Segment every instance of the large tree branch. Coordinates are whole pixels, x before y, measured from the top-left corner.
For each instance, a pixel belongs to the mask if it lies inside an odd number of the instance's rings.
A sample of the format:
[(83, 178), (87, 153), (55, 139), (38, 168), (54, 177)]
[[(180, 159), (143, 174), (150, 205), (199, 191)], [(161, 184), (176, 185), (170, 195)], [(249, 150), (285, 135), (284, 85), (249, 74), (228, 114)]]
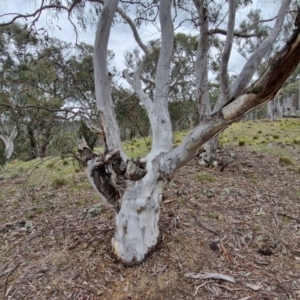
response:
[(154, 108), (153, 103), (149, 96), (144, 90), (141, 85), (141, 83), (139, 79), (137, 80), (136, 78), (134, 79), (130, 76), (128, 70), (124, 70), (123, 73), (124, 76), (127, 81), (132, 87), (137, 95), (139, 99), (143, 104), (144, 105), (150, 120), (151, 126), (154, 125), (151, 123), (154, 117)]
[(242, 94), (217, 112), (210, 116), (190, 132), (184, 140), (182, 144), (166, 153), (163, 153), (159, 159), (161, 162), (161, 171), (167, 174), (172, 174), (179, 168), (191, 160), (196, 155), (198, 148), (217, 134), (227, 126), (240, 119), (252, 109), (275, 97), (277, 93), (287, 79), (295, 69), (300, 62), (300, 28), (297, 28), (284, 47), (278, 52), (266, 71), (255, 84), (250, 87)]
[[(257, 69), (262, 60), (266, 54), (271, 48), (274, 43), (280, 32), (287, 12), (290, 4), (291, 0), (284, 0), (280, 8), (274, 27), (267, 38), (264, 40), (251, 56), (243, 68), (240, 74), (236, 80), (232, 83), (229, 89), (229, 99), (235, 98), (242, 93), (249, 83)], [(226, 103), (222, 103), (221, 107)], [(220, 108), (220, 105), (216, 106)]]
[(31, 17), (34, 17), (40, 14), (43, 10), (52, 9), (61, 9), (67, 11), (68, 11), (68, 7), (61, 5), (56, 5), (52, 4), (54, 5), (48, 5), (42, 6), (30, 14), (23, 14), (11, 13), (0, 15), (0, 18), (3, 17), (11, 15), (16, 15), (8, 22), (6, 22), (0, 23), (0, 26), (5, 26), (13, 24), (16, 20), (23, 18), (23, 19), (27, 19)]
[[(259, 34), (255, 33), (248, 33), (246, 32), (259, 24), (259, 23), (263, 23), (270, 22), (276, 19), (278, 17), (276, 16), (274, 17), (269, 19), (259, 20), (250, 25), (246, 28), (240, 31), (235, 31), (234, 34), (235, 37), (248, 38), (255, 37)], [(211, 29), (209, 32), (210, 35), (217, 34), (227, 35), (227, 31), (223, 29), (219, 28), (213, 28), (215, 29)]]
[[(256, 33), (248, 33), (234, 32), (234, 36), (237, 37), (245, 38), (249, 38), (258, 36), (258, 34)], [(214, 28), (216, 29), (212, 29), (209, 31), (209, 35), (219, 34), (227, 36), (227, 30), (222, 29), (218, 28)]]
[(228, 76), (228, 65), (233, 43), (234, 33), (235, 20), (236, 6), (236, 0), (229, 0), (229, 8), (228, 19), (227, 34), (224, 48), (222, 54), (221, 58), (220, 75), (220, 91), (223, 97), (227, 100), (227, 96), (228, 82), (229, 81)]
[(97, 108), (99, 112), (103, 128), (105, 151), (116, 149), (120, 151), (123, 158), (125, 159), (127, 155), (123, 154), (120, 136), (120, 132), (113, 106), (111, 91), (111, 77), (107, 67), (107, 49), (110, 32), (113, 20), (118, 4), (119, 0), (106, 0), (100, 15), (99, 18), (94, 47), (94, 53), (93, 57), (94, 67), (94, 74), (96, 97)]
[(156, 75), (155, 89), (154, 110), (155, 120), (152, 121), (153, 127), (153, 139), (151, 152), (165, 151), (170, 149), (172, 146), (172, 128), (168, 108), (169, 82), (171, 62), (173, 51), (174, 33), (171, 12), (172, 0), (160, 1), (159, 15), (161, 31), (161, 46)]
[[(137, 29), (134, 23), (134, 22), (122, 8), (118, 7), (117, 6), (116, 12), (120, 14), (120, 15), (123, 19), (130, 27), (132, 31), (133, 35), (134, 38), (136, 42), (143, 51), (144, 53), (144, 57), (142, 61), (135, 72), (134, 73), (134, 78), (138, 79), (146, 64), (148, 60), (150, 54), (148, 48), (142, 41), (140, 37)], [(105, 0), (88, 0), (98, 2), (104, 4)]]
[(208, 100), (209, 102), (208, 95), (208, 89), (206, 77), (207, 77), (207, 70), (209, 42), (208, 19), (207, 10), (204, 6), (204, 2), (199, 0), (193, 0), (199, 16), (200, 22), (200, 28), (198, 44), (197, 49), (197, 54), (195, 64), (196, 83), (195, 81), (196, 89), (196, 95), (195, 95), (197, 103), (198, 108), (199, 122), (202, 116), (203, 106)]
[(120, 8), (118, 8), (117, 11), (126, 22), (127, 22), (131, 29), (136, 42), (143, 51), (144, 52), (144, 56), (141, 62), (135, 71), (133, 76), (137, 79), (139, 78), (149, 58), (149, 51), (146, 45), (141, 40), (136, 27), (134, 23), (130, 17), (125, 13), (125, 11)]

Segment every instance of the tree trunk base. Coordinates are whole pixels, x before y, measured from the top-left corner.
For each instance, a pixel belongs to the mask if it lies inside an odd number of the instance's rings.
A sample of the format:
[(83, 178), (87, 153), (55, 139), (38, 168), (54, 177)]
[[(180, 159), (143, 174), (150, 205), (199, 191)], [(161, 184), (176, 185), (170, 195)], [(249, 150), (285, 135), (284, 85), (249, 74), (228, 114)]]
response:
[(152, 253), (160, 243), (161, 237), (158, 223), (159, 223), (160, 206), (162, 199), (162, 193), (163, 189), (166, 184), (164, 181), (157, 181), (157, 179), (152, 172), (148, 172), (145, 177), (124, 193), (123, 198), (122, 205), (120, 210), (116, 217), (116, 231), (115, 236), (112, 241), (113, 250), (118, 259), (125, 265), (131, 266), (142, 263), (146, 257)]

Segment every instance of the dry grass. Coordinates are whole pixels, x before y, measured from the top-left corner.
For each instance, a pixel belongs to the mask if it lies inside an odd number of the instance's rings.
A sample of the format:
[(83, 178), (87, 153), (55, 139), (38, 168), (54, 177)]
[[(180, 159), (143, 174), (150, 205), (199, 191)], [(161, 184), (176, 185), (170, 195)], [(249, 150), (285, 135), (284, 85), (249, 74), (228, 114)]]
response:
[[(245, 147), (237, 147), (233, 150), (237, 158), (221, 172), (218, 168), (204, 169), (196, 164), (196, 160), (179, 170), (167, 188), (161, 212), (160, 225), (162, 236), (160, 247), (139, 266), (128, 268), (117, 262), (111, 252), (110, 242), (114, 231), (114, 212), (110, 209), (104, 209), (101, 214), (93, 218), (85, 219), (87, 209), (98, 202), (82, 171), (75, 173), (71, 183), (53, 188), (50, 181), (33, 188), (24, 188), (23, 176), (5, 179), (1, 182), (0, 213), (0, 288), (3, 299), (29, 299), (33, 300), (76, 299), (94, 300), (109, 299), (119, 300), (132, 299), (141, 300), (168, 299), (244, 299), (295, 300), (300, 298), (300, 211), (299, 174), (280, 164), (277, 157), (257, 152), (252, 153)], [(218, 273), (235, 277), (235, 283), (211, 279), (186, 279), (185, 274), (190, 272), (199, 273)], [(293, 158), (299, 158), (298, 146), (293, 143), (287, 151), (294, 153)], [(206, 174), (215, 181), (199, 181), (198, 174)], [(178, 190), (189, 191), (179, 195)], [(208, 197), (212, 192), (215, 197)]]

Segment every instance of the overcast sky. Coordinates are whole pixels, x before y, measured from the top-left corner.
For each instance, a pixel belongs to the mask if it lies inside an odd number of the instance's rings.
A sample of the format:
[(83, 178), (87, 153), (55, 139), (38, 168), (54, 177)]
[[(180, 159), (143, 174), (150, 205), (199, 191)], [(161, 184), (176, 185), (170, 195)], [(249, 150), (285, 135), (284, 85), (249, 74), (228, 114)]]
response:
[[(119, 72), (125, 68), (124, 61), (124, 52), (127, 50), (133, 50), (137, 45), (128, 26), (123, 25), (114, 27), (112, 29), (109, 42), (109, 49), (113, 50), (115, 54), (114, 64)], [(40, 17), (37, 27), (44, 27), (50, 30), (49, 34), (64, 41), (75, 43), (75, 37), (74, 28), (68, 20), (66, 14), (60, 14), (58, 19), (52, 17), (44, 11)], [(41, 1), (9, 0), (0, 0), (0, 15), (8, 13), (32, 13), (36, 8), (36, 3)], [(279, 5), (270, 1), (255, 1), (252, 7), (255, 8), (261, 8), (265, 18), (273, 17), (277, 12)], [(234, 72), (239, 72), (245, 61), (237, 52), (234, 48), (228, 69)], [(145, 42), (148, 40), (156, 38), (159, 36), (159, 32), (157, 28), (151, 25), (143, 28), (139, 31), (143, 41)], [(95, 33), (95, 28), (88, 27), (85, 32), (79, 31), (79, 37), (78, 41), (93, 45)], [(196, 34), (196, 32), (192, 32), (188, 27), (181, 27), (178, 31), (187, 33)], [(0, 17), (0, 22), (9, 21), (12, 17), (12, 16)], [(237, 15), (237, 19), (241, 19), (247, 11), (246, 9), (245, 11)], [(58, 25), (61, 29), (59, 31)]]

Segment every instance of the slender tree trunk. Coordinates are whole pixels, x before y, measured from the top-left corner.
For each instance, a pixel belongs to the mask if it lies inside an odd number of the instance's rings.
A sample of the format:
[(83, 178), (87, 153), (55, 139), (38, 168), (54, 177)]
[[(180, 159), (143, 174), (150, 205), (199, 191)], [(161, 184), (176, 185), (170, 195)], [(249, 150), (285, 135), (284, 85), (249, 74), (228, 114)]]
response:
[(35, 138), (33, 129), (29, 126), (27, 126), (28, 133), (30, 144), (30, 154), (29, 158), (31, 159), (35, 159), (37, 158), (37, 154), (38, 152), (36, 140)]
[(11, 136), (1, 135), (0, 134), (0, 139), (4, 142), (5, 146), (5, 157), (6, 163), (8, 163), (13, 153), (14, 149), (14, 139), (15, 139), (17, 135), (17, 131), (16, 126), (15, 126), (12, 131), (10, 135)]
[(46, 151), (47, 153), (47, 146), (43, 145), (40, 149), (39, 157), (42, 158), (46, 157), (47, 155)]
[(272, 122), (273, 120), (274, 122), (275, 112), (275, 100), (272, 100), (268, 102), (267, 105), (267, 111), (268, 115)]

